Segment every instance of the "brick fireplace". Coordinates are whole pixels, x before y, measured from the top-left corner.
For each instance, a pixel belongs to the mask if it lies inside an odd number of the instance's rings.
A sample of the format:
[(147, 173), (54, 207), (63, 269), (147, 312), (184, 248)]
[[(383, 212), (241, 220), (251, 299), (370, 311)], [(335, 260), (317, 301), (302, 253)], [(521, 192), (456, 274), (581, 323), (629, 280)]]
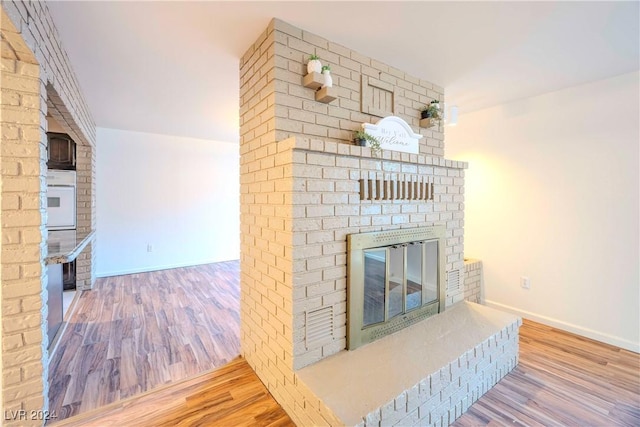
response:
[[(464, 196), (464, 162), (444, 160), (444, 138), (441, 127), (420, 128), (419, 108), (434, 99), (444, 101), (443, 89), (279, 20), (274, 19), (241, 60), (241, 338), (243, 355), (280, 404), (299, 425), (345, 424), (386, 425), (403, 422), (449, 423), (517, 363), (517, 332), (519, 318), (463, 303), (465, 268), (463, 254)], [(436, 226), (444, 228), (445, 312), (354, 351), (347, 351), (347, 236), (351, 234)], [(351, 145), (352, 133), (364, 123), (376, 123), (384, 114), (400, 117), (422, 136), (418, 155), (385, 150), (376, 155), (370, 148)], [(342, 383), (341, 369), (366, 378), (358, 366), (373, 369), (371, 353), (386, 354), (394, 360), (394, 349), (413, 348), (415, 360), (426, 360), (398, 381), (380, 378), (378, 390), (364, 393), (371, 385), (360, 391)], [(306, 60), (312, 52), (331, 65), (337, 99), (327, 104), (315, 100), (315, 91), (302, 86)], [(431, 196), (401, 200), (362, 197), (362, 181), (430, 183)], [(437, 338), (430, 330), (455, 338), (456, 343), (446, 351), (426, 354), (427, 349), (410, 343), (430, 343)], [(361, 394), (358, 405), (345, 407), (338, 391)], [(367, 105), (378, 96), (375, 109)], [(400, 365), (412, 365), (398, 359)]]

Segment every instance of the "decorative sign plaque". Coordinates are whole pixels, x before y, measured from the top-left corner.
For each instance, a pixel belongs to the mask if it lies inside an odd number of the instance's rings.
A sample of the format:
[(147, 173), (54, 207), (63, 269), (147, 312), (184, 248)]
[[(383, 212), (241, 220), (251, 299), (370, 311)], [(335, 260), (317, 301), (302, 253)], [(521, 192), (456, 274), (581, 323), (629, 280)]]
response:
[(414, 133), (409, 125), (402, 119), (396, 116), (389, 116), (379, 120), (376, 124), (364, 123), (361, 125), (367, 133), (379, 139), (382, 149), (392, 150), (397, 151), (415, 154), (419, 154), (419, 140), (423, 138), (422, 135)]

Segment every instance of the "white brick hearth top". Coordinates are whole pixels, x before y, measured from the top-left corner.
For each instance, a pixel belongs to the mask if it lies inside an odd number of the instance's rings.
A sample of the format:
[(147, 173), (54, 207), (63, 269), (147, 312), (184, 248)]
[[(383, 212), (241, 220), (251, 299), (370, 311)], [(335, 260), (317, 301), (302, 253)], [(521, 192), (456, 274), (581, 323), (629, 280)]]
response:
[[(473, 369), (471, 359), (488, 360), (492, 349), (496, 350), (495, 358), (501, 351), (493, 341), (500, 338), (505, 330), (514, 332), (517, 344), (517, 328), (521, 322), (520, 317), (484, 306), (470, 303), (459, 303), (444, 312), (353, 351), (343, 351), (302, 369), (297, 372), (298, 379), (327, 406), (344, 425), (356, 425), (361, 423), (364, 417), (381, 408), (383, 413), (390, 402), (397, 406), (397, 399), (414, 389), (419, 394), (425, 380), (442, 369), (447, 369), (450, 363), (462, 359)], [(427, 379), (426, 386), (430, 384)]]

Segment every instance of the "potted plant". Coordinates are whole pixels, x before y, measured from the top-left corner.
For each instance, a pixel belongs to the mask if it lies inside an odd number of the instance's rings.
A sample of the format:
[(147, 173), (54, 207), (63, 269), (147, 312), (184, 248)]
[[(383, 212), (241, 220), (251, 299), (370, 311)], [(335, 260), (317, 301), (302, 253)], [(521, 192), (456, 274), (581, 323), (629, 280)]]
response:
[(356, 145), (363, 146), (367, 146), (367, 142), (375, 154), (381, 150), (380, 141), (374, 136), (367, 133), (363, 130), (359, 130), (354, 133), (354, 141)]
[(326, 65), (322, 66), (321, 71), (324, 77), (324, 83), (321, 87), (332, 87), (332, 77), (330, 73), (330, 69), (331, 70), (329, 65)]
[(310, 73), (316, 72), (320, 74), (322, 70), (322, 66), (318, 56), (314, 54), (311, 54), (308, 61), (307, 66), (307, 72)]
[(424, 119), (428, 118), (436, 120), (441, 120), (440, 111), (440, 106), (438, 100), (432, 100), (428, 105), (424, 106), (421, 110), (421, 118)]

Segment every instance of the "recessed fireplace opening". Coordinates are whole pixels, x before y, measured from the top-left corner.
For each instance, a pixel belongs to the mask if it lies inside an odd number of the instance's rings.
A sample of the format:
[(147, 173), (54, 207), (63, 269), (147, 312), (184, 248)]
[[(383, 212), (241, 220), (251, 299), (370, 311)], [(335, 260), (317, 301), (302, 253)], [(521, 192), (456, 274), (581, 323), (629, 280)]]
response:
[(402, 329), (423, 319), (443, 311), (446, 291), (445, 286), (445, 227), (440, 225), (413, 229), (352, 234), (347, 237), (348, 247), (348, 276), (347, 299), (348, 304), (347, 321), (347, 346), (350, 350)]

